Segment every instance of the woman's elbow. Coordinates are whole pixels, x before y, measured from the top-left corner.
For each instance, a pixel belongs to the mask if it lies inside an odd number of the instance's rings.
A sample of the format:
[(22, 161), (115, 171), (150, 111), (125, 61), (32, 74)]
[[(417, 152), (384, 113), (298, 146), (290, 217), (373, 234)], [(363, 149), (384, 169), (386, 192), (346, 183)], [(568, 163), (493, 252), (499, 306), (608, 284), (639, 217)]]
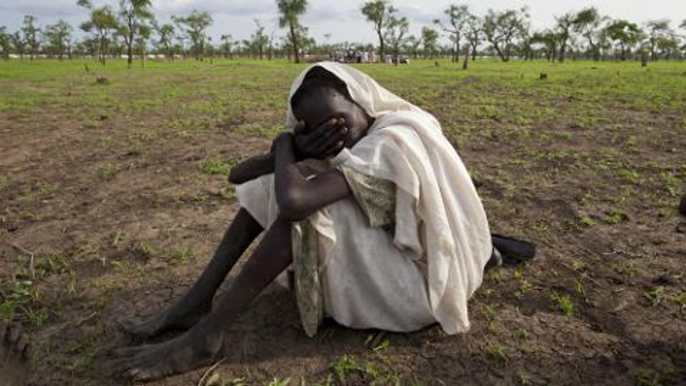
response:
[(279, 207), (279, 218), (293, 222), (302, 220), (309, 216), (309, 214), (307, 207), (307, 203), (302, 196), (295, 194), (288, 194), (279, 199), (277, 203)]
[(242, 184), (242, 183), (246, 182), (244, 177), (243, 177), (239, 167), (233, 167), (230, 171), (228, 177), (228, 178), (229, 183), (236, 185)]

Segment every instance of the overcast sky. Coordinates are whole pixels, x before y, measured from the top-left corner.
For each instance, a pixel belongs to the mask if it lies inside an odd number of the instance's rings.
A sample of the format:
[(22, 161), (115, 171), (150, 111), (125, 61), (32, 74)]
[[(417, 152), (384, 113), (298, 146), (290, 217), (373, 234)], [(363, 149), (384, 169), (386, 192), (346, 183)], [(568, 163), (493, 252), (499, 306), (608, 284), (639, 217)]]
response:
[[(423, 25), (432, 25), (432, 20), (443, 15), (443, 11), (449, 4), (467, 4), (472, 12), (482, 15), (490, 8), (498, 10), (528, 5), (530, 9), (531, 19), (534, 28), (544, 28), (553, 24), (555, 15), (577, 10), (587, 6), (596, 6), (602, 14), (617, 18), (623, 18), (639, 23), (656, 19), (671, 19), (674, 29), (686, 18), (686, 0), (526, 0), (518, 1), (496, 0), (435, 0), (431, 1), (413, 0), (392, 0), (393, 4), (400, 10), (399, 14), (408, 17), (411, 23), (411, 32), (418, 35)], [(183, 15), (195, 9), (208, 12), (214, 17), (214, 23), (208, 31), (216, 43), (221, 34), (232, 34), (236, 40), (247, 38), (255, 28), (253, 19), (258, 18), (270, 31), (278, 27), (275, 0), (153, 0), (155, 13), (160, 21), (167, 22), (172, 15)], [(359, 10), (363, 0), (309, 0), (309, 9), (302, 21), (310, 30), (310, 34), (320, 42), (325, 42), (324, 34), (332, 34), (331, 42), (347, 41), (366, 42), (377, 42), (371, 24), (365, 22)], [(25, 14), (32, 14), (38, 18), (39, 25), (53, 23), (61, 18), (76, 26), (86, 19), (87, 12), (82, 8), (76, 6), (76, 0), (0, 0), (0, 26), (5, 25), (11, 32), (19, 28)], [(117, 0), (93, 0), (94, 4), (109, 3), (116, 7)], [(277, 31), (277, 36), (282, 35), (283, 31)]]

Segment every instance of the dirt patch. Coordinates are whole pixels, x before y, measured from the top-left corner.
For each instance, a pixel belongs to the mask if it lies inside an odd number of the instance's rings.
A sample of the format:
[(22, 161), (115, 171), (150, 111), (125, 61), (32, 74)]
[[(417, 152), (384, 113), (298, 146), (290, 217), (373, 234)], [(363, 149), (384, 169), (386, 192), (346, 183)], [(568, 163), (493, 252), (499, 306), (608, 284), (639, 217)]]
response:
[[(389, 334), (371, 350), (366, 344), (377, 332), (346, 329), (328, 320), (314, 339), (307, 338), (300, 325), (291, 293), (274, 284), (231, 330), (226, 360), (207, 376), (220, 384), (308, 384), (537, 385), (608, 384), (677, 385), (686, 384), (686, 278), (683, 274), (686, 247), (685, 219), (677, 213), (686, 178), (685, 110), (674, 110), (666, 99), (663, 111), (655, 110), (656, 96), (669, 91), (675, 99), (683, 98), (682, 88), (644, 83), (645, 96), (616, 91), (615, 80), (587, 67), (567, 75), (561, 66), (548, 68), (549, 80), (538, 82), (539, 67), (521, 76), (522, 67), (478, 68), (491, 65), (477, 61), (467, 78), (455, 79), (455, 68), (418, 67), (407, 85), (394, 68), (370, 67), (388, 87), (435, 113), (475, 179), (494, 232), (526, 238), (539, 244), (539, 257), (526, 267), (490, 271), (470, 304), (471, 332), (448, 337), (436, 326), (410, 334)], [(245, 157), (270, 149), (269, 137), (282, 121), (282, 97), (297, 68), (272, 64), (258, 67), (240, 63), (139, 71), (109, 66), (102, 73), (117, 82), (93, 87), (90, 75), (80, 80), (81, 63), (65, 82), (73, 82), (74, 100), (45, 99), (36, 110), (0, 116), (0, 314), (25, 326), (33, 342), (33, 370), (28, 375), (30, 385), (118, 385), (102, 367), (109, 350), (134, 343), (117, 331), (114, 321), (121, 316), (148, 316), (180, 297), (202, 270), (238, 208), (233, 190), (220, 170)], [(153, 383), (157, 385), (196, 385), (207, 368)], [(573, 83), (594, 76), (582, 89)], [(225, 98), (226, 90), (245, 90)], [(24, 85), (28, 89), (43, 87), (35, 82)]]
[(31, 372), (29, 354), (28, 336), (24, 334), (20, 326), (7, 324), (0, 321), (0, 377), (4, 386), (23, 386), (29, 377)]

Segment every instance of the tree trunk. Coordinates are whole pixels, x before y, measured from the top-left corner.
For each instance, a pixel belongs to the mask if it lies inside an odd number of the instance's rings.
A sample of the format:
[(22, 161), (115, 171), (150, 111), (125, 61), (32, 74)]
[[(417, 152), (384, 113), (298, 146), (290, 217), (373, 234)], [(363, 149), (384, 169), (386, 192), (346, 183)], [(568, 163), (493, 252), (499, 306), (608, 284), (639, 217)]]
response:
[(559, 62), (562, 63), (563, 63), (565, 59), (566, 43), (566, 39), (564, 40), (562, 40), (560, 48)]
[(494, 44), (494, 48), (499, 56), (503, 62), (507, 62), (509, 58), (506, 58), (501, 50), (497, 44)]
[(127, 53), (128, 57), (127, 62), (127, 68), (131, 68), (132, 64), (132, 53), (133, 37), (133, 33), (131, 28), (131, 32), (130, 32), (128, 37), (128, 41), (125, 41), (127, 45)]
[(464, 56), (463, 67), (462, 65), (463, 70), (467, 70), (468, 69), (469, 55), (470, 46), (468, 44), (466, 47), (466, 51)]
[(377, 30), (377, 34), (379, 39), (380, 47), (380, 58), (382, 63), (385, 63), (385, 43), (382, 35), (380, 31), (381, 30)]
[(98, 52), (98, 58), (102, 65), (105, 65), (104, 50), (105, 41), (103, 40), (106, 38), (102, 37), (101, 36)]
[(297, 35), (293, 24), (291, 21), (290, 26), (291, 40), (293, 48), (293, 51), (295, 59), (295, 63), (300, 63), (299, 49), (298, 48)]
[(461, 37), (459, 33), (460, 32), (456, 33), (456, 44), (455, 49), (456, 47), (455, 54), (455, 62), (458, 63), (459, 63), (460, 59), (460, 45)]

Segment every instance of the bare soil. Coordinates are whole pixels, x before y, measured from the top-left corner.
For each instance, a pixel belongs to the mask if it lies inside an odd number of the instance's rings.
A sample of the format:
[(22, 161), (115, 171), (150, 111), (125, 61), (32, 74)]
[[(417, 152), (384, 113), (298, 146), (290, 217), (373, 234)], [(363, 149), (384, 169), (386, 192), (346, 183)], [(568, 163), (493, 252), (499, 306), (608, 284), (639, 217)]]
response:
[[(470, 302), (471, 332), (449, 337), (436, 326), (411, 334), (388, 334), (372, 350), (364, 343), (377, 332), (346, 329), (329, 320), (314, 339), (307, 338), (300, 326), (293, 295), (274, 284), (240, 322), (231, 326), (232, 344), (226, 348), (227, 359), (215, 369), (214, 384), (267, 384), (290, 378), (290, 384), (306, 384), (539, 385), (686, 385), (686, 219), (677, 212), (686, 174), (685, 112), (633, 110), (623, 105), (606, 104), (603, 118), (581, 128), (569, 115), (526, 125), (526, 133), (506, 116), (505, 120), (454, 118), (455, 101), (464, 93), (497, 92), (509, 89), (480, 76), (438, 87), (429, 107), (446, 126), (477, 127), (463, 143), (453, 129), (445, 129), (474, 176), (494, 232), (525, 238), (539, 244), (539, 256), (526, 267), (494, 269)], [(83, 117), (57, 106), (22, 114), (0, 113), (0, 202), (0, 273), (3, 301), (21, 303), (12, 317), (30, 331), (33, 350), (29, 385), (117, 385), (125, 383), (108, 377), (104, 363), (109, 350), (134, 343), (114, 328), (116, 319), (125, 315), (150, 316), (180, 296), (200, 273), (224, 231), (239, 208), (225, 175), (202, 172), (207, 160), (237, 160), (269, 149), (270, 139), (234, 129), (250, 119), (266, 126), (281, 124), (281, 110), (262, 116), (249, 114), (217, 122), (188, 135), (170, 129), (164, 114), (141, 116), (94, 111)], [(156, 385), (196, 385), (207, 368), (152, 383)], [(563, 112), (575, 106), (575, 100), (560, 99), (549, 107)], [(666, 190), (669, 175), (681, 178), (676, 193)]]

